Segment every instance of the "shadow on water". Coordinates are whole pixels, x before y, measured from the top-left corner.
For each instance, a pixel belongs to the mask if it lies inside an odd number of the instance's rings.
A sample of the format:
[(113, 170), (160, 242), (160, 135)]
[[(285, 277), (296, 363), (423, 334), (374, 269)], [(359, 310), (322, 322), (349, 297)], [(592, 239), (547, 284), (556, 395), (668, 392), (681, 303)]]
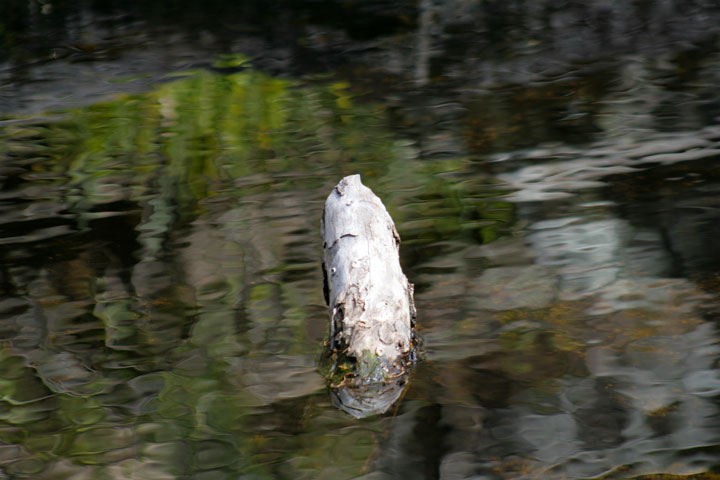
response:
[[(132, 478), (486, 478), (702, 478), (718, 469), (720, 384), (717, 335), (720, 254), (714, 243), (720, 223), (717, 8), (695, 2), (678, 5), (661, 0), (609, 7), (602, 2), (455, 2), (437, 3), (321, 2), (300, 8), (278, 3), (263, 14), (255, 3), (210, 2), (169, 11), (159, 6), (84, 2), (74, 11), (62, 2), (3, 3), (0, 145), (0, 469), (7, 478), (61, 479)], [(358, 172), (386, 204), (402, 237), (401, 260), (415, 291), (423, 358), (405, 385), (366, 397), (388, 413), (355, 419), (338, 409), (317, 364), (328, 329), (320, 269), (319, 220), (325, 197), (341, 176)], [(355, 14), (346, 26), (336, 19)]]

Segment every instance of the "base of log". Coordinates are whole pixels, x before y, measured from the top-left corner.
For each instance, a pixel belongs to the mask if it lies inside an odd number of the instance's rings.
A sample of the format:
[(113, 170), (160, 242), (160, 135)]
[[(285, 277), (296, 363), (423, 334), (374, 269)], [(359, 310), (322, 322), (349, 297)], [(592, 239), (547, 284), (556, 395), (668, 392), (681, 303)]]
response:
[(409, 372), (392, 381), (388, 381), (357, 385), (346, 385), (342, 387), (334, 388), (331, 387), (331, 397), (334, 405), (356, 418), (362, 418), (386, 412), (403, 394), (408, 383)]

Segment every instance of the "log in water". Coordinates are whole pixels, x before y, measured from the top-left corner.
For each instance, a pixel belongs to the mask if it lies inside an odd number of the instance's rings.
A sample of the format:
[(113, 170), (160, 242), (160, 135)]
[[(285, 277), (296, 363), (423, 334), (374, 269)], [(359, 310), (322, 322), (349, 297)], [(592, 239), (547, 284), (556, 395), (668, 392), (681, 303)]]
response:
[[(332, 386), (368, 385), (386, 382), (397, 383), (414, 359), (415, 338), (413, 333), (415, 317), (413, 298), (413, 285), (409, 283), (400, 266), (399, 255), (400, 239), (391, 217), (378, 197), (362, 183), (359, 175), (352, 175), (342, 179), (327, 198), (321, 224), (326, 301), (330, 308), (330, 331), (325, 360)], [(341, 401), (350, 394), (346, 390), (335, 396)], [(386, 395), (382, 403), (387, 408), (393, 395)], [(359, 398), (367, 404), (368, 398)], [(404, 385), (404, 379), (397, 386)], [(357, 401), (357, 395), (350, 395)]]

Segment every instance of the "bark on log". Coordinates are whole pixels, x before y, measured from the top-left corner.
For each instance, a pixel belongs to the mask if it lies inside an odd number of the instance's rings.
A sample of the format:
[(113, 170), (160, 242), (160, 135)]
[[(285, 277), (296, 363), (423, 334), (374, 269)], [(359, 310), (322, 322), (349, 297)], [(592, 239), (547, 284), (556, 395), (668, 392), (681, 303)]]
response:
[(401, 375), (414, 359), (415, 338), (413, 333), (415, 314), (413, 299), (413, 288), (402, 271), (399, 260), (400, 239), (391, 217), (378, 197), (361, 183), (360, 175), (351, 175), (342, 179), (327, 198), (321, 224), (326, 301), (330, 307), (330, 319), (329, 356), (339, 355), (353, 363), (353, 381), (377, 382)]

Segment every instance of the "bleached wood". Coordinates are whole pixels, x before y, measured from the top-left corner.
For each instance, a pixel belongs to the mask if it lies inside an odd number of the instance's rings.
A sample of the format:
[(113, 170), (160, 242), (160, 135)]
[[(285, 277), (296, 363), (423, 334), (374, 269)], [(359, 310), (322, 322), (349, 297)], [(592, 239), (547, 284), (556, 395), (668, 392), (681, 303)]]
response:
[(331, 311), (330, 343), (332, 351), (341, 351), (357, 359), (364, 358), (367, 353), (373, 353), (386, 365), (401, 365), (413, 349), (413, 325), (414, 321), (413, 288), (402, 271), (399, 260), (400, 239), (392, 219), (379, 198), (368, 188), (361, 183), (360, 175), (351, 175), (342, 179), (327, 198), (321, 224), (323, 244), (323, 263), (327, 284), (327, 298)]

